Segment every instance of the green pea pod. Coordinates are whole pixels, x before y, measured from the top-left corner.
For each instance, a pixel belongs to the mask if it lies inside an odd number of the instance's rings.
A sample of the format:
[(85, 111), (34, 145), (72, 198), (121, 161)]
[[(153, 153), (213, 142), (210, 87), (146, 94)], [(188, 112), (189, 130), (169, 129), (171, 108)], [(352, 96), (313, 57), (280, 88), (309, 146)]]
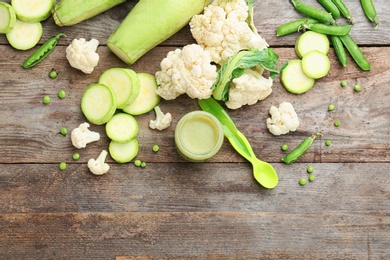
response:
[(290, 0), (290, 1), (296, 10), (301, 13), (307, 16), (322, 22), (327, 23), (334, 24), (335, 22), (331, 13), (321, 10), (315, 7), (302, 2), (303, 1), (297, 0)]
[(49, 39), (41, 46), (31, 55), (22, 63), (22, 67), (25, 68), (30, 68), (36, 65), (51, 53), (56, 45), (57, 45), (58, 41), (61, 36), (67, 36), (63, 33), (59, 33), (53, 37)]
[(291, 164), (297, 160), (309, 149), (313, 142), (318, 136), (322, 136), (322, 134), (320, 133), (316, 133), (309, 137), (308, 137), (301, 142), (297, 147), (284, 157), (282, 159), (283, 162), (287, 164)]
[(307, 24), (303, 24), (302, 26), (303, 28), (311, 30), (318, 33), (329, 35), (333, 35), (340, 36), (348, 34), (351, 31), (352, 25), (348, 24), (338, 25), (332, 25), (321, 23), (311, 23)]
[(340, 39), (358, 66), (363, 70), (367, 71), (371, 70), (371, 67), (369, 62), (364, 55), (356, 43), (348, 33), (347, 35), (341, 36), (340, 35)]
[(277, 27), (276, 34), (276, 36), (284, 36), (293, 33), (298, 32), (300, 29), (302, 24), (318, 23), (318, 20), (306, 17), (307, 18), (303, 18), (295, 20), (290, 21), (283, 24)]
[(342, 43), (339, 37), (337, 36), (331, 35), (330, 38), (331, 41), (335, 52), (341, 65), (344, 67), (346, 67), (348, 63), (346, 52)]
[(317, 2), (321, 4), (327, 11), (331, 13), (334, 19), (338, 19), (340, 16), (340, 12), (336, 5), (330, 0), (317, 0)]
[(347, 7), (343, 1), (344, 0), (332, 0), (332, 1), (338, 8), (340, 12), (340, 14), (350, 22), (350, 24), (354, 24), (354, 22), (351, 16), (350, 10)]
[(373, 0), (361, 0), (361, 5), (365, 14), (368, 19), (374, 23), (376, 29), (378, 27), (379, 23), (376, 10), (374, 5), (372, 1)]

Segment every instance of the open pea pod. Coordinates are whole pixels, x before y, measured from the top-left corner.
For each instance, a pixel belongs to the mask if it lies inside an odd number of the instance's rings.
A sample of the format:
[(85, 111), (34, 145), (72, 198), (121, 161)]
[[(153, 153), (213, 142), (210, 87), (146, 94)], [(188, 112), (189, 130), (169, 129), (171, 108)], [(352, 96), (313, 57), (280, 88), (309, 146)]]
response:
[(259, 160), (254, 153), (249, 142), (245, 136), (238, 130), (234, 122), (228, 114), (219, 103), (212, 98), (207, 99), (199, 99), (198, 102), (202, 110), (206, 111), (213, 115), (218, 119), (222, 126), (225, 136), (229, 141), (235, 150), (242, 156), (252, 164), (253, 168), (253, 174), (255, 179), (264, 187), (270, 189), (276, 187), (278, 180), (278, 176), (276, 172), (273, 167), (269, 163)]

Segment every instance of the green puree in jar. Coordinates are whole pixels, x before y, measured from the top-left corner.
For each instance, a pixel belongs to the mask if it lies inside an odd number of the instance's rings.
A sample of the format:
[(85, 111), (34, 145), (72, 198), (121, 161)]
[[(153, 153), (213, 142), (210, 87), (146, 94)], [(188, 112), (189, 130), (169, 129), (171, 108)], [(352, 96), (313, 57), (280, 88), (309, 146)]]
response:
[(203, 161), (215, 155), (221, 147), (223, 142), (223, 130), (218, 120), (212, 115), (203, 111), (194, 111), (187, 114), (180, 119), (175, 130), (175, 140), (176, 146), (180, 154), (186, 159), (190, 161)]

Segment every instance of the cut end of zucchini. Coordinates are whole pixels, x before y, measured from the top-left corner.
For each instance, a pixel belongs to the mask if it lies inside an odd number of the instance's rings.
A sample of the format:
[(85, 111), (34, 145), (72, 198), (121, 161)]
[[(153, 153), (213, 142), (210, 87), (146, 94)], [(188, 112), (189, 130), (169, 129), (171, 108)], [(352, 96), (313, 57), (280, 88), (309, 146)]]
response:
[(50, 17), (52, 9), (54, 8), (56, 1), (54, 0), (12, 0), (11, 3), (15, 10), (17, 18), (22, 21), (31, 23), (43, 21)]
[(282, 71), (281, 76), (281, 82), (284, 87), (291, 93), (298, 94), (302, 94), (306, 92), (311, 89), (314, 85), (315, 81), (313, 78), (310, 78), (303, 72), (302, 67), (302, 61), (298, 59), (294, 60), (292, 60), (288, 61), (288, 64), (286, 68)]
[(128, 142), (132, 139), (137, 136), (139, 127), (138, 128), (138, 123), (136, 119), (132, 116), (130, 114), (124, 113), (119, 113), (117, 114), (116, 114), (107, 122), (106, 127), (106, 133), (109, 138), (114, 141), (120, 143), (124, 143)]
[(121, 163), (125, 163), (129, 162), (135, 158), (137, 156), (139, 148), (138, 142), (139, 141), (135, 138), (130, 141), (131, 142), (124, 143), (120, 143), (113, 141), (110, 142), (109, 147), (109, 151), (110, 155), (116, 162)]
[(139, 115), (147, 113), (153, 109), (160, 101), (160, 96), (156, 92), (158, 86), (154, 75), (147, 73), (137, 73), (138, 77), (140, 81), (140, 91), (137, 97), (132, 104), (124, 108), (123, 111), (131, 115)]
[(322, 52), (315, 50), (308, 52), (302, 59), (302, 69), (305, 74), (310, 78), (314, 79), (318, 79), (323, 77), (327, 75), (330, 69), (330, 61), (327, 55), (322, 53)]
[(9, 32), (13, 29), (17, 19), (16, 16), (16, 14), (14, 8), (9, 4), (5, 2), (0, 2), (0, 32), (1, 34), (5, 34)]
[(33, 23), (29, 23), (21, 21), (17, 19), (13, 29), (6, 34), (7, 39), (11, 46), (18, 50), (27, 50), (33, 48), (38, 43), (42, 36), (43, 31), (42, 24), (39, 22)]
[(102, 84), (92, 84), (87, 88), (82, 97), (81, 102), (81, 108), (83, 113), (87, 119), (89, 121), (94, 124), (99, 125), (105, 124), (111, 119), (114, 114), (116, 110), (116, 102), (115, 97), (112, 93), (110, 89), (106, 86)]
[(297, 38), (295, 45), (295, 50), (297, 55), (301, 58), (308, 52), (313, 50), (317, 50), (325, 54), (327, 54), (330, 48), (330, 44), (329, 40), (327, 36), (323, 34), (311, 31), (306, 31)]

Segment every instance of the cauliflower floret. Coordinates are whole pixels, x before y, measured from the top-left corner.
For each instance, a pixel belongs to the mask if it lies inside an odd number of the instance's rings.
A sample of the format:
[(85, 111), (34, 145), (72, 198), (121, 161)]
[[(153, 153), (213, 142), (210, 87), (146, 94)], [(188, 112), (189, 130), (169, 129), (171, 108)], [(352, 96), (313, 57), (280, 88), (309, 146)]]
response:
[(71, 133), (71, 140), (73, 145), (78, 149), (85, 148), (87, 144), (92, 142), (97, 141), (100, 139), (100, 134), (96, 132), (91, 131), (88, 129), (90, 125), (87, 122), (80, 124), (78, 128), (73, 129)]
[(180, 95), (185, 93), (192, 98), (205, 99), (210, 97), (212, 93), (212, 89), (211, 88), (217, 78), (217, 70), (216, 66), (211, 64), (210, 54), (197, 44), (193, 44), (185, 46), (181, 49), (177, 49), (168, 53), (166, 58), (163, 59), (160, 65), (161, 67), (161, 71), (157, 71), (155, 75), (158, 86), (157, 94), (166, 100), (170, 100), (174, 99)]
[(92, 158), (88, 160), (88, 167), (93, 174), (98, 175), (102, 175), (106, 173), (110, 168), (108, 164), (104, 162), (108, 153), (106, 150), (103, 150), (100, 154), (96, 160)]
[(278, 108), (272, 105), (269, 111), (271, 118), (268, 118), (266, 122), (267, 123), (267, 127), (272, 134), (276, 135), (280, 135), (288, 133), (290, 131), (295, 131), (298, 127), (300, 123), (297, 115), (294, 108), (291, 103), (287, 102), (282, 102)]
[(99, 61), (99, 56), (96, 52), (97, 48), (99, 44), (99, 41), (95, 39), (91, 39), (90, 41), (86, 41), (83, 37), (79, 39), (74, 39), (70, 45), (66, 49), (66, 57), (72, 67), (78, 69), (87, 74), (92, 73), (94, 69), (97, 65)]
[(225, 104), (228, 108), (233, 109), (237, 109), (244, 105), (252, 105), (256, 103), (260, 100), (267, 98), (272, 92), (272, 88), (273, 82), (272, 78), (264, 78), (261, 73), (252, 69), (245, 69), (244, 74), (234, 79), (233, 80), (229, 90), (229, 97)]
[(268, 47), (267, 41), (258, 34), (257, 30), (253, 24), (253, 16), (249, 14), (253, 11), (253, 6), (249, 7), (245, 0), (215, 0), (205, 8), (203, 14), (193, 16), (190, 22), (190, 26), (191, 32), (197, 43), (210, 53), (212, 61), (217, 63), (222, 64), (241, 50), (255, 48), (261, 50)]
[(149, 125), (150, 128), (153, 129), (163, 130), (169, 127), (172, 120), (172, 117), (170, 113), (168, 112), (164, 114), (159, 106), (153, 107), (156, 114), (156, 119), (154, 120), (150, 120)]

